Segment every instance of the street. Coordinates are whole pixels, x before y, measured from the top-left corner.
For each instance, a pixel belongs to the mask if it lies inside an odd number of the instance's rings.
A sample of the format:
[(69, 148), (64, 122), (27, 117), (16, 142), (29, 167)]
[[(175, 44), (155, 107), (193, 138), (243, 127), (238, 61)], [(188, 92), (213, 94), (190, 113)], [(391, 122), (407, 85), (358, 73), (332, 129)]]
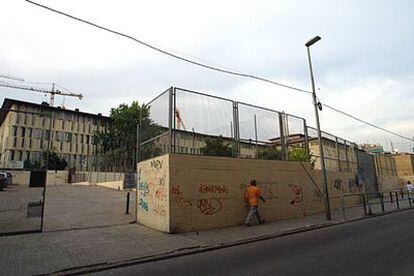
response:
[(189, 255), (160, 261), (145, 263), (101, 272), (97, 274), (104, 275), (244, 275), (414, 275), (414, 265), (412, 257), (414, 247), (414, 210), (411, 210), (392, 214), (345, 224), (292, 235), (203, 253)]

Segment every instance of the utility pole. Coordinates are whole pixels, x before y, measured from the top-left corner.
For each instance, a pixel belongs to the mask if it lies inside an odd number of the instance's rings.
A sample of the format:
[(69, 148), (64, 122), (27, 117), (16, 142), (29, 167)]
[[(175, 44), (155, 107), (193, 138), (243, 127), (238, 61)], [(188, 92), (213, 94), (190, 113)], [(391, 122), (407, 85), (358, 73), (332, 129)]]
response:
[(327, 220), (332, 220), (331, 215), (329, 197), (328, 184), (325, 165), (324, 154), (321, 133), (320, 125), (319, 116), (318, 112), (319, 104), (317, 100), (315, 89), (315, 84), (312, 65), (311, 60), (310, 50), (310, 46), (312, 45), (321, 39), (321, 37), (317, 36), (307, 42), (305, 45), (307, 47), (307, 51), (309, 64), (310, 74), (312, 85), (312, 90), (313, 102), (314, 106), (317, 129), (319, 145), (320, 155), (321, 166), (323, 177), (324, 190), (325, 196), (325, 204), (326, 216)]

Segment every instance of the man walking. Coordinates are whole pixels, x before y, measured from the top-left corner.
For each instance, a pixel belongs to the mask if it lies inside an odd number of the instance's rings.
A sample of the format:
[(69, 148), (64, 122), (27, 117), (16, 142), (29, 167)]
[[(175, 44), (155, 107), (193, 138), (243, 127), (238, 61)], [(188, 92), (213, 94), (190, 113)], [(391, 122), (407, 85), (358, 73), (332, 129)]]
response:
[(251, 226), (252, 220), (255, 215), (261, 225), (265, 221), (261, 219), (258, 209), (259, 202), (259, 198), (264, 202), (265, 202), (264, 198), (261, 195), (261, 193), (260, 188), (256, 187), (256, 180), (251, 180), (250, 185), (246, 190), (245, 198), (246, 204), (248, 204), (250, 208), (249, 212), (245, 221), (246, 226)]

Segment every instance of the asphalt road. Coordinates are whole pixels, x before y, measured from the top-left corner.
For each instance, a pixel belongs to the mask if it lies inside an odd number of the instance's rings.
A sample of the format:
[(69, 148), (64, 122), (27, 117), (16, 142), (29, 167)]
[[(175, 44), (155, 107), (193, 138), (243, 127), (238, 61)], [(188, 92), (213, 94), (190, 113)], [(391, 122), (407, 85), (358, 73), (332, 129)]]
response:
[(263, 241), (234, 247), (141, 264), (100, 272), (101, 275), (203, 275), (343, 275), (414, 275), (414, 210), (402, 212), (355, 222)]

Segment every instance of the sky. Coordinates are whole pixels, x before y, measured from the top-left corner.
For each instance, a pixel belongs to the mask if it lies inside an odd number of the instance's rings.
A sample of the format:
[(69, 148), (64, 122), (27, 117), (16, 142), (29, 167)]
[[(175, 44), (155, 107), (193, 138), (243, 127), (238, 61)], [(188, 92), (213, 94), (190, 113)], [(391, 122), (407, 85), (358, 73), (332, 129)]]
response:
[[(125, 33), (184, 57), (259, 76), (311, 91), (311, 84), (305, 43), (317, 34), (323, 39), (311, 47), (317, 92), (320, 101), (375, 124), (410, 137), (414, 137), (414, 56), (412, 52), (414, 41), (413, 1), (405, 0), (388, 1), (384, 0), (334, 1), (330, 0), (248, 1), (125, 1), (38, 0), (43, 4)], [(0, 0), (1, 7), (0, 26), (0, 73), (24, 78), (33, 85), (50, 89), (50, 83), (54, 82), (72, 92), (84, 94), (84, 99), (56, 97), (55, 104), (87, 112), (109, 114), (110, 108), (136, 100), (144, 104), (171, 86), (180, 87), (293, 114), (305, 118), (309, 125), (315, 126), (314, 111), (310, 95), (259, 81), (223, 74), (189, 64), (161, 54), (131, 41), (47, 11), (22, 0)], [(322, 130), (357, 143), (380, 143), (389, 150), (412, 151), (413, 143), (377, 130), (325, 108), (320, 113)], [(0, 88), (0, 101), (7, 97), (39, 103), (49, 99), (42, 93)], [(208, 120), (212, 123), (218, 117), (207, 114), (200, 117), (182, 113), (183, 121)]]

